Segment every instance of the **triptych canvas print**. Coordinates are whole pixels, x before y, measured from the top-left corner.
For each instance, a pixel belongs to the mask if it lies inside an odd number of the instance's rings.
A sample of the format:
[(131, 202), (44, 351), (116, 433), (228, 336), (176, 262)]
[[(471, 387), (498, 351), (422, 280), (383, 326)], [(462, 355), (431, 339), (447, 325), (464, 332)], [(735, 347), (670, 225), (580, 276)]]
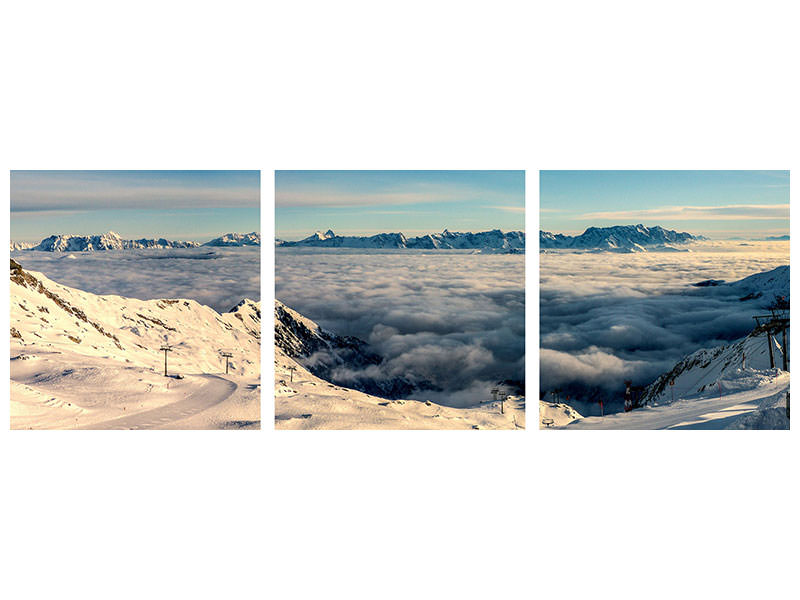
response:
[[(426, 429), (430, 430), (683, 429), (789, 429), (789, 171), (537, 171), (521, 171), (11, 171), (10, 217), (10, 428), (15, 429)], [(526, 356), (526, 306), (540, 326)], [(261, 241), (262, 213), (274, 223), (275, 238)], [(526, 244), (526, 215), (531, 225), (539, 215), (538, 241)], [(274, 189), (274, 203), (265, 204), (261, 189)], [(262, 388), (262, 361), (272, 379)]]

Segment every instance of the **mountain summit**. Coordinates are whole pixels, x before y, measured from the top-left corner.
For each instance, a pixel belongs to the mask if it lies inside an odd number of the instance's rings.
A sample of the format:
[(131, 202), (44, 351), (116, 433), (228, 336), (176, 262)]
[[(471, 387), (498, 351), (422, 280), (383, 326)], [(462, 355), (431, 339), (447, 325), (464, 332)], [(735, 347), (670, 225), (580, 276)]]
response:
[(622, 252), (629, 252), (646, 251), (650, 249), (672, 251), (687, 250), (676, 246), (706, 239), (701, 236), (695, 236), (686, 232), (679, 232), (663, 228), (659, 226), (649, 227), (640, 224), (636, 225), (614, 226), (601, 228), (595, 227), (589, 227), (580, 236), (567, 236), (544, 231), (540, 231), (540, 249), (571, 249), (602, 250)]
[(124, 240), (116, 232), (110, 231), (104, 234), (88, 236), (66, 235), (53, 235), (44, 239), (37, 245), (20, 244), (16, 246), (12, 243), (12, 250), (26, 250), (56, 252), (66, 251), (71, 252), (138, 249), (163, 248), (192, 248), (200, 246), (197, 242), (189, 241), (173, 241), (162, 238), (152, 239)]
[(260, 233), (254, 232), (245, 234), (229, 233), (202, 244), (205, 246), (261, 246), (261, 240)]

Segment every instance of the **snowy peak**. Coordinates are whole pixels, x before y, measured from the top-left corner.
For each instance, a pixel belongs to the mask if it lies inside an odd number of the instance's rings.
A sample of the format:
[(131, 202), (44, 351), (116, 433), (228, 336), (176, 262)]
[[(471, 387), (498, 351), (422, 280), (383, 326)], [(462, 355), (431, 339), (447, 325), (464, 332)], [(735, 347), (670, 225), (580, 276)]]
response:
[(15, 242), (11, 241), (10, 244), (10, 251), (16, 251), (27, 250), (35, 246), (37, 244), (30, 242)]
[(254, 232), (245, 234), (233, 233), (227, 233), (204, 244), (204, 246), (260, 246), (261, 242), (260, 233)]
[(658, 226), (649, 227), (639, 224), (637, 225), (615, 226), (602, 228), (594, 227), (589, 227), (580, 236), (567, 236), (544, 231), (540, 231), (540, 249), (577, 249), (624, 252), (639, 252), (651, 250), (674, 251), (687, 250), (680, 247), (690, 242), (706, 239), (685, 232), (681, 233)]
[(227, 313), (232, 315), (241, 322), (246, 331), (256, 338), (260, 340), (261, 324), (261, 317), (260, 302), (256, 302), (250, 299), (244, 299)]
[(376, 234), (372, 236), (338, 236), (330, 229), (324, 234), (318, 232), (302, 240), (294, 242), (282, 241), (275, 243), (280, 247), (308, 246), (315, 247), (372, 248), (421, 249), (462, 249), (483, 250), (487, 249), (510, 252), (525, 250), (525, 232), (518, 231), (504, 232), (497, 230), (475, 233), (450, 232), (447, 228), (441, 233), (430, 234), (409, 238), (401, 232)]

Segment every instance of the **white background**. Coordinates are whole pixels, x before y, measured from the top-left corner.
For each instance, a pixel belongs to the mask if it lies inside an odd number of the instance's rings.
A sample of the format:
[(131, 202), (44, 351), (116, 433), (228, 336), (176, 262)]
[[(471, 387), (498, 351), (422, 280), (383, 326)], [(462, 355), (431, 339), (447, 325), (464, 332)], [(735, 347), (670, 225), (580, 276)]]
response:
[[(797, 432), (540, 432), (535, 429), (538, 324), (537, 255), (531, 243), (527, 273), (529, 425), (527, 432), (272, 432), (271, 346), (264, 344), (263, 432), (0, 432), (1, 585), (7, 598), (410, 598), (797, 598)], [(273, 168), (527, 169), (528, 235), (538, 230), (538, 168), (698, 168), (791, 169), (798, 163), (797, 13), (791, 2), (359, 2), (161, 2), (16, 2), (3, 7), (2, 173), (15, 169), (262, 169), (262, 236), (270, 241), (273, 231)], [(262, 301), (270, 305), (273, 246), (264, 245)], [(8, 319), (7, 287), (1, 314)]]

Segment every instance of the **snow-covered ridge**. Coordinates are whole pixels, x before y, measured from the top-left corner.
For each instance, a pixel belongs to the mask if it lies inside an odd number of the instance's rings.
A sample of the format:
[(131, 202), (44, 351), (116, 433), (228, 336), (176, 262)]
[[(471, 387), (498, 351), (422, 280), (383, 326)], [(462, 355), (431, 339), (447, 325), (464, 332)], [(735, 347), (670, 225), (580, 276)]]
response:
[(245, 234), (233, 233), (228, 233), (223, 235), (203, 244), (205, 246), (261, 246), (261, 240), (260, 233), (254, 232)]
[(293, 310), (276, 299), (274, 326), (276, 347), (306, 368), (317, 377), (367, 393), (387, 398), (398, 398), (406, 396), (420, 386), (419, 382), (414, 383), (402, 377), (382, 377), (376, 368), (384, 361), (382, 357), (370, 351), (366, 342), (358, 338), (350, 336), (340, 336), (323, 330), (318, 324)]
[(53, 235), (44, 239), (38, 244), (16, 244), (12, 244), (12, 250), (25, 250), (55, 252), (72, 252), (137, 249), (164, 248), (194, 248), (199, 246), (198, 242), (188, 241), (173, 241), (162, 238), (152, 239), (125, 240), (113, 231), (104, 234), (88, 236), (66, 235)]
[(754, 274), (734, 282), (727, 282), (723, 280), (710, 279), (691, 284), (695, 287), (708, 288), (716, 288), (732, 290), (739, 294), (741, 301), (763, 298), (762, 304), (770, 305), (780, 298), (788, 299), (790, 295), (790, 265), (783, 265), (769, 271)]
[[(146, 301), (110, 295), (97, 295), (56, 283), (37, 272), (24, 270), (18, 262), (10, 260), (10, 420), (12, 429), (225, 429), (258, 428), (260, 424), (260, 304), (245, 299), (229, 312), (221, 313), (190, 299), (165, 298)], [(169, 344), (168, 367), (162, 346)]]
[[(46, 238), (37, 244), (24, 242), (10, 242), (10, 251), (20, 251), (25, 250), (55, 252), (79, 252), (113, 250), (146, 249), (191, 248), (201, 247), (200, 243), (193, 241), (177, 241), (160, 238), (127, 240), (123, 239), (115, 232), (111, 231), (104, 234), (87, 236), (73, 235), (53, 235)], [(255, 232), (245, 234), (227, 233), (201, 245), (203, 246), (260, 246), (260, 234)]]
[(701, 236), (696, 236), (685, 232), (681, 233), (658, 226), (649, 227), (639, 224), (635, 225), (604, 227), (589, 227), (580, 236), (567, 236), (544, 231), (539, 231), (540, 249), (571, 249), (625, 252), (664, 251), (688, 251), (682, 246), (688, 243), (705, 239)]
[(220, 370), (220, 349), (232, 351), (231, 372), (241, 375), (260, 374), (260, 303), (245, 299), (229, 312), (221, 314), (193, 300), (179, 299), (140, 300), (118, 296), (102, 296), (63, 286), (38, 273), (24, 270), (21, 265), (12, 259), (10, 265), (10, 287), (12, 356), (42, 352), (105, 358), (114, 363), (154, 367), (164, 355), (157, 349), (167, 340), (174, 348), (169, 360), (177, 369), (194, 373), (214, 373)]
[(371, 236), (338, 236), (330, 229), (324, 233), (319, 231), (300, 241), (276, 241), (276, 246), (283, 247), (305, 246), (314, 247), (368, 248), (425, 249), (491, 249), (505, 251), (522, 251), (525, 247), (525, 234), (521, 231), (504, 232), (500, 230), (496, 230), (474, 233), (450, 232), (446, 228), (443, 232), (408, 238), (402, 233), (382, 233)]
[[(741, 374), (742, 368), (763, 371), (770, 369), (769, 350), (766, 333), (758, 328), (748, 335), (732, 343), (711, 348), (704, 348), (684, 357), (668, 372), (663, 374), (647, 387), (642, 395), (642, 404), (663, 403), (674, 395), (684, 395), (701, 393), (721, 378)], [(741, 301), (763, 298), (771, 304), (779, 298), (790, 299), (790, 266), (786, 265), (765, 272), (757, 273), (731, 283), (712, 280), (700, 283), (713, 287), (729, 287), (742, 295)], [(783, 354), (782, 341), (773, 336), (772, 341), (774, 366), (781, 367)]]
[(10, 241), (10, 251), (17, 251), (26, 250), (31, 248), (37, 244), (30, 242), (18, 242)]

